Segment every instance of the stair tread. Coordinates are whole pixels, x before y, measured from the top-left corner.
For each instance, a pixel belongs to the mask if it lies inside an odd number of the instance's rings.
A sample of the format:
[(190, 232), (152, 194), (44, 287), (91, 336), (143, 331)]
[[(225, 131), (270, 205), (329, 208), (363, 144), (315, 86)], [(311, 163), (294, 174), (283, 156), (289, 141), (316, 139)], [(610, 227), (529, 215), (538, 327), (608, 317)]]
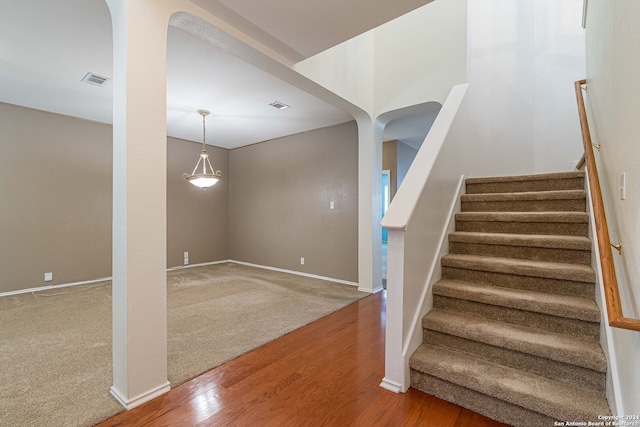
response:
[(527, 234), (495, 233), (477, 232), (457, 231), (449, 234), (449, 242), (477, 243), (498, 245), (521, 246), (540, 248), (569, 249), (578, 250), (591, 250), (591, 242), (589, 238), (582, 236), (556, 235), (546, 235), (542, 234), (538, 235)]
[(505, 182), (534, 181), (558, 179), (565, 179), (584, 178), (584, 172), (580, 171), (573, 171), (571, 172), (550, 173), (544, 174), (523, 175), (511, 176), (487, 177), (474, 177), (466, 178), (465, 181), (468, 184), (473, 184)]
[(483, 193), (467, 194), (461, 195), (461, 202), (467, 202), (496, 201), (511, 201), (534, 200), (536, 201), (551, 200), (585, 199), (587, 193), (583, 190), (553, 190), (549, 191), (514, 192), (492, 193)]
[(442, 266), (455, 267), (469, 269), (536, 277), (549, 278), (580, 282), (595, 283), (595, 273), (592, 267), (585, 265), (544, 261), (539, 261), (511, 258), (505, 258), (490, 256), (458, 254), (449, 254), (441, 258)]
[(411, 357), (410, 363), (412, 368), (466, 388), (474, 390), (559, 420), (573, 420), (580, 419), (598, 421), (597, 416), (611, 414), (605, 398), (578, 388), (550, 379), (494, 363), (458, 352), (426, 344), (422, 344)]
[(601, 319), (600, 311), (592, 297), (596, 274), (589, 264), (592, 243), (587, 236), (589, 219), (585, 209), (584, 171), (569, 172), (513, 176), (466, 178), (467, 194), (460, 196), (462, 211), (455, 215), (457, 231), (449, 234), (452, 253), (441, 257), (444, 278), (433, 285), (432, 292), (436, 305), (422, 319), (425, 341), (410, 358), (410, 368), (425, 373), (415, 383), (446, 388), (477, 400), (482, 397), (483, 405), (498, 404), (524, 414), (538, 424), (546, 417), (558, 420), (598, 420), (598, 416), (611, 413), (602, 389), (607, 362), (596, 333)]
[(541, 222), (570, 223), (588, 223), (588, 215), (584, 212), (460, 212), (455, 215), (456, 221), (487, 221), (496, 222), (500, 221), (505, 222), (528, 222), (526, 223)]
[(538, 356), (561, 362), (575, 365), (601, 372), (605, 372), (607, 367), (606, 359), (598, 341), (589, 341), (564, 334), (546, 331), (513, 324), (509, 324), (490, 319), (465, 315), (435, 308), (431, 310), (423, 319), (423, 327), (429, 329), (463, 338)]
[(567, 318), (596, 323), (600, 323), (600, 311), (593, 300), (585, 298), (506, 288), (483, 284), (443, 279), (436, 283), (433, 288), (433, 294), (448, 297), (468, 300), (487, 304), (500, 306)]

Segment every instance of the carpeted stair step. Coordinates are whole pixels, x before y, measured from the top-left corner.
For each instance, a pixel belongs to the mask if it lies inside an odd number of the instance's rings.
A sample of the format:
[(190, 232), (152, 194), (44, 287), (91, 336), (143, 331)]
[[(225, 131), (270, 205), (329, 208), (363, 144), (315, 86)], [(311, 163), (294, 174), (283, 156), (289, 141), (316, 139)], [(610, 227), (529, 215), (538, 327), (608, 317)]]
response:
[(426, 336), (430, 330), (482, 343), (548, 359), (554, 361), (578, 366), (600, 372), (606, 372), (607, 362), (598, 342), (590, 341), (524, 326), (505, 323), (495, 320), (456, 313), (438, 309), (432, 309), (423, 319), (422, 323)]
[(584, 190), (584, 172), (577, 172), (555, 173), (546, 174), (513, 176), (478, 178), (466, 178), (466, 194), (488, 193), (549, 191), (566, 190)]
[(456, 223), (456, 231), (495, 233), (534, 234), (588, 236), (588, 215), (584, 212), (460, 212), (455, 215)]
[(423, 344), (410, 358), (411, 386), (500, 421), (516, 426), (551, 426), (556, 421), (599, 421), (598, 416), (610, 414), (606, 396), (606, 360), (599, 340), (601, 315), (594, 300), (596, 275), (591, 266), (592, 244), (588, 238), (589, 228), (583, 172), (466, 179), (466, 194), (461, 196), (461, 212), (456, 214), (456, 231), (449, 235), (449, 254), (441, 258), (441, 280), (432, 286), (433, 307), (422, 320)]
[(557, 381), (457, 352), (423, 343), (410, 358), (411, 376), (411, 385), (416, 388), (458, 404), (500, 421), (517, 426), (530, 426), (537, 427), (554, 425), (552, 421), (599, 421), (598, 416), (611, 414), (606, 398)]
[(460, 232), (449, 233), (449, 253), (483, 255), (544, 261), (550, 261), (591, 265), (591, 242), (587, 237), (579, 236), (563, 236), (496, 233)]
[(600, 323), (600, 312), (594, 301), (590, 299), (536, 292), (509, 289), (474, 283), (442, 280), (433, 285), (434, 308), (497, 320), (508, 323), (525, 325), (542, 329), (547, 331), (566, 334), (588, 340), (599, 341)]
[(553, 426), (556, 420), (541, 414), (479, 392), (419, 371), (411, 369), (411, 387), (450, 402), (491, 418), (515, 427), (546, 427)]
[(586, 194), (584, 190), (563, 190), (561, 191), (527, 192), (499, 193), (466, 194), (461, 196), (461, 212), (567, 212), (571, 211), (584, 212), (586, 207)]
[(460, 352), (493, 362), (562, 382), (595, 393), (605, 393), (606, 387), (606, 373), (533, 355), (456, 336), (431, 330), (423, 331), (424, 342), (437, 346)]
[(450, 254), (441, 258), (442, 278), (453, 280), (486, 284), (514, 289), (518, 289), (579, 297), (593, 298), (595, 290), (595, 273), (590, 266), (582, 265), (492, 257), (476, 255)]

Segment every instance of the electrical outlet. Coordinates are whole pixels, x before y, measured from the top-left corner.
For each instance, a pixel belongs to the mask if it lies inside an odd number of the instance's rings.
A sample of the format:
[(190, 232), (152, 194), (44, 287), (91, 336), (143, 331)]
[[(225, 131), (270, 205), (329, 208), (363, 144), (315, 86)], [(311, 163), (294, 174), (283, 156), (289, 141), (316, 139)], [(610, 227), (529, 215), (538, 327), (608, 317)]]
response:
[(54, 280), (53, 279), (53, 273), (51, 272), (46, 272), (48, 273), (44, 273), (44, 280), (45, 282)]
[(303, 265), (305, 264), (305, 260), (304, 257), (301, 257), (300, 260), (300, 264)]
[(330, 208), (331, 210), (335, 209), (335, 205), (334, 201), (330, 201)]

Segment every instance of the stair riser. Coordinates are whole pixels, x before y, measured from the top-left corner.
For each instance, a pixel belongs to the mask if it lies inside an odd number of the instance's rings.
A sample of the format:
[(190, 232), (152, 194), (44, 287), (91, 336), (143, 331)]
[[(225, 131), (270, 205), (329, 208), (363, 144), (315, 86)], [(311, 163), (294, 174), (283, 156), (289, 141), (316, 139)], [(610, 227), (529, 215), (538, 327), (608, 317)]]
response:
[(521, 352), (494, 346), (439, 332), (426, 329), (424, 333), (424, 342), (433, 345), (461, 352), (489, 361), (525, 371), (559, 381), (595, 393), (604, 393), (606, 386), (606, 377), (604, 373), (581, 367), (552, 360)]
[(470, 282), (475, 282), (514, 289), (542, 292), (554, 294), (591, 298), (595, 298), (595, 285), (591, 283), (576, 282), (565, 280), (513, 275), (509, 274), (442, 266), (442, 277), (446, 279), (456, 280)]
[(541, 180), (522, 181), (483, 183), (466, 183), (466, 194), (495, 193), (525, 192), (540, 191), (575, 190), (582, 190), (585, 188), (584, 183), (584, 178), (573, 178), (569, 179)]
[(589, 322), (523, 310), (487, 304), (471, 301), (437, 295), (434, 295), (434, 307), (477, 317), (481, 317), (488, 318), (506, 323), (525, 325), (547, 331), (566, 334), (575, 337), (587, 340), (594, 340), (594, 345), (598, 345), (600, 328), (598, 323)]
[[(595, 275), (591, 267), (592, 252), (588, 240), (589, 226), (587, 222), (584, 174), (569, 173), (501, 178), (471, 178), (466, 181), (466, 194), (461, 199), (461, 213), (456, 214), (456, 231), (472, 233), (456, 233), (449, 236), (449, 255), (441, 259), (443, 281), (433, 287), (433, 309), (422, 319), (423, 343), (410, 358), (411, 386), (505, 423), (516, 426), (550, 426), (566, 420), (598, 421), (598, 415), (610, 414), (606, 400), (606, 359), (600, 348), (600, 316), (595, 305), (589, 301), (540, 295), (551, 294), (593, 299), (595, 294)], [(507, 289), (538, 292), (521, 294)], [(550, 236), (581, 236), (576, 238)], [(501, 233), (493, 235), (477, 233)]]
[(456, 220), (456, 231), (482, 232), (489, 233), (535, 234), (560, 235), (581, 236), (588, 237), (588, 223), (542, 222), (519, 222), (497, 221), (466, 221)]
[(563, 199), (559, 200), (520, 200), (514, 201), (510, 200), (504, 201), (461, 201), (461, 211), (464, 212), (571, 212), (584, 212), (586, 208), (586, 204), (585, 199)]
[(493, 419), (514, 426), (541, 427), (548, 427), (553, 425), (554, 420), (541, 414), (486, 395), (464, 387), (442, 380), (438, 378), (415, 370), (411, 370), (411, 386), (424, 392), (456, 404)]
[(449, 242), (449, 252), (453, 254), (486, 255), (507, 258), (524, 259), (538, 261), (543, 261), (569, 263), (591, 265), (591, 251), (567, 249), (547, 248), (538, 248), (526, 246), (515, 246), (496, 244), (470, 243), (463, 242)]

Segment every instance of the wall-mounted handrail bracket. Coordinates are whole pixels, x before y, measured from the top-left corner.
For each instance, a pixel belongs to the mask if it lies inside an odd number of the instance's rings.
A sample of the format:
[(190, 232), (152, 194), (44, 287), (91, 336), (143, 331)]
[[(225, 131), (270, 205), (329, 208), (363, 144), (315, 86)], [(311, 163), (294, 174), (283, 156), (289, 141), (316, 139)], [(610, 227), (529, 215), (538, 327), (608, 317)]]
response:
[(601, 148), (601, 145), (599, 144), (592, 144), (592, 146), (598, 150), (599, 152)]
[(617, 244), (611, 243), (610, 246), (617, 250), (620, 255), (622, 254), (622, 246), (621, 244)]

